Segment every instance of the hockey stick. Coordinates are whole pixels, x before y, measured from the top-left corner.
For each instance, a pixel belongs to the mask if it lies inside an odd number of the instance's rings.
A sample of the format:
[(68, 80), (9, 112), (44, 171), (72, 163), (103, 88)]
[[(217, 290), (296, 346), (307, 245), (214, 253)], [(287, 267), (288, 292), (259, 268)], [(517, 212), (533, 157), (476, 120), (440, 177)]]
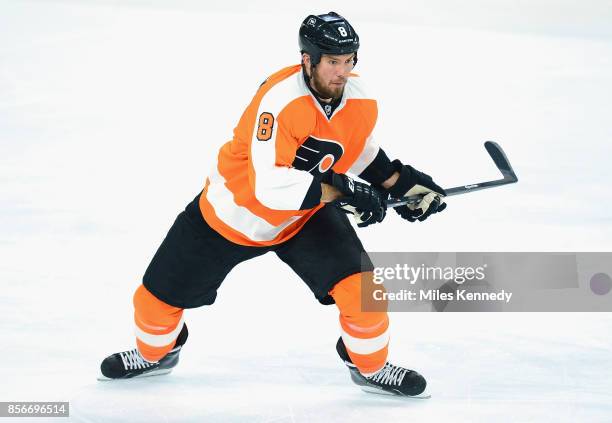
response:
[[(518, 182), (518, 179), (508, 159), (500, 145), (492, 141), (485, 141), (484, 146), (497, 167), (503, 175), (503, 179), (472, 184), (445, 189), (447, 196), (459, 195), (479, 190), (486, 189)], [(407, 204), (417, 204), (421, 199), (422, 195), (416, 195), (397, 199), (390, 199), (387, 203), (387, 207), (391, 208)]]

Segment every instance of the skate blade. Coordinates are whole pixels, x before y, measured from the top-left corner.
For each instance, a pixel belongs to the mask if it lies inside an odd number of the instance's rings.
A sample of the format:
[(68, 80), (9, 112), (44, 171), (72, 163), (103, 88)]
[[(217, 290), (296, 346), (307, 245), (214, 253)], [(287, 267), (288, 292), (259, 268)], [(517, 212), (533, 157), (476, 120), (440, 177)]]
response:
[(127, 380), (134, 379), (138, 379), (146, 377), (162, 375), (172, 372), (172, 369), (159, 369), (161, 370), (157, 370), (137, 376), (129, 378), (120, 378), (112, 379), (114, 378), (109, 378), (101, 374), (97, 375), (97, 380), (106, 382), (107, 381)]
[(361, 386), (361, 388), (364, 392), (395, 397), (414, 399), (428, 399), (432, 396), (426, 391), (423, 392), (417, 395), (409, 396), (411, 395), (403, 395), (398, 393), (394, 393), (377, 388), (368, 386)]

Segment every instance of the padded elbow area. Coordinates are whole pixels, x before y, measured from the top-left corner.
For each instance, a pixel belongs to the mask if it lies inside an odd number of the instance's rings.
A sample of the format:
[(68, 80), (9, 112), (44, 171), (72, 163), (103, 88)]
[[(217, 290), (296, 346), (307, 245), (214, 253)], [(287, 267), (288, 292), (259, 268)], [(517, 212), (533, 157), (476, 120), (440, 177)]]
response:
[(308, 190), (300, 207), (300, 210), (308, 210), (318, 206), (321, 202), (322, 191), (321, 186), (321, 182), (319, 178), (314, 178)]

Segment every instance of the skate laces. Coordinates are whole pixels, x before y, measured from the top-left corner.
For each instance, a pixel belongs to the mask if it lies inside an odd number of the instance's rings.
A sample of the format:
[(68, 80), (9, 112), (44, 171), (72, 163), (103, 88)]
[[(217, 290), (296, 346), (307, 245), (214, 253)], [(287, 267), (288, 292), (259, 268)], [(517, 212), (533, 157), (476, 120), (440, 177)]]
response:
[(131, 369), (142, 369), (147, 368), (152, 366), (157, 363), (151, 363), (145, 360), (138, 351), (139, 350), (135, 349), (119, 353), (123, 363), (126, 370)]
[(397, 366), (393, 365), (387, 362), (383, 368), (368, 379), (371, 381), (376, 382), (381, 384), (394, 385), (400, 386), (404, 377), (410, 370)]

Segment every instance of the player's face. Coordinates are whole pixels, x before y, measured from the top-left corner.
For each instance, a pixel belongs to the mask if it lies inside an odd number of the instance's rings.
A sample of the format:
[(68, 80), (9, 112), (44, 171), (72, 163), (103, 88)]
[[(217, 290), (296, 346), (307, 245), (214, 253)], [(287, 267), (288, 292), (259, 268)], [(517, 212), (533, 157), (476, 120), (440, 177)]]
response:
[(342, 55), (322, 55), (320, 62), (315, 68), (310, 80), (312, 88), (320, 94), (323, 99), (332, 98), (336, 99), (341, 97), (349, 75), (353, 68), (354, 57), (354, 53)]

